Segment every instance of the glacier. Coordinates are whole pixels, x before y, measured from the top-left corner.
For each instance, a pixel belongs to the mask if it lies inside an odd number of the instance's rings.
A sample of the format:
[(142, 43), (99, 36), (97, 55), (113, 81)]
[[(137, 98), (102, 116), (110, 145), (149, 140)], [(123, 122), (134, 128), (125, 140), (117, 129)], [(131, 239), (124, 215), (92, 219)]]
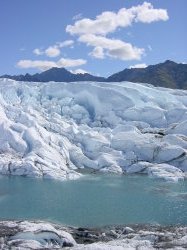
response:
[(119, 83), (79, 82), (71, 83), (54, 82), (42, 83), (19, 82), (7, 79), (0, 79), (0, 174), (7, 175), (15, 175), (63, 180), (78, 178), (82, 176), (80, 169), (89, 169), (95, 171), (127, 174), (142, 173), (154, 178), (160, 178), (173, 182), (185, 179), (187, 168), (187, 91), (162, 88), (146, 84), (125, 82)]

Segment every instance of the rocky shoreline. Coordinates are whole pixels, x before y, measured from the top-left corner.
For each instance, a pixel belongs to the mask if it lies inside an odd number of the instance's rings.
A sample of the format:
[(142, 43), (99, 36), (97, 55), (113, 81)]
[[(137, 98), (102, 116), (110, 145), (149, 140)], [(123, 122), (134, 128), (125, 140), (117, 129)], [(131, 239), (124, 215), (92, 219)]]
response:
[(6, 250), (9, 249), (19, 250), (28, 249), (71, 249), (75, 250), (88, 249), (112, 249), (116, 250), (127, 249), (140, 249), (144, 250), (149, 249), (187, 249), (187, 226), (176, 226), (144, 225), (116, 226), (110, 226), (98, 228), (85, 228), (71, 227), (40, 221), (0, 221), (0, 249)]

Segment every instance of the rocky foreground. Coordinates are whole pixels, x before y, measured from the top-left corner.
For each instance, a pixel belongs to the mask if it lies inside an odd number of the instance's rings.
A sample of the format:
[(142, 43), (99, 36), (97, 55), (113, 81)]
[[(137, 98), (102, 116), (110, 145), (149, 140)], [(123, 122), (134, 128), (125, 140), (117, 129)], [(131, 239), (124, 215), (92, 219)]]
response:
[(6, 250), (11, 249), (17, 250), (32, 249), (68, 249), (79, 250), (83, 249), (98, 250), (115, 250), (130, 249), (135, 250), (140, 249), (144, 250), (153, 249), (176, 249), (178, 250), (187, 249), (187, 227), (181, 226), (172, 226), (164, 227), (160, 226), (142, 225), (124, 226), (96, 228), (82, 228), (66, 227), (39, 221), (35, 222), (23, 221), (0, 221), (0, 249)]

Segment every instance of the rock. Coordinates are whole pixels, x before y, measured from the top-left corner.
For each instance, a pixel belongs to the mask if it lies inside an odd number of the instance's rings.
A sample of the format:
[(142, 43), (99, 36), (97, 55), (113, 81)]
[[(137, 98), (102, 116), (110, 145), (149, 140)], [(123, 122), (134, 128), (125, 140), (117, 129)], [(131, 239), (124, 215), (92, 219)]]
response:
[(129, 227), (125, 227), (123, 230), (123, 233), (126, 234), (133, 233), (135, 231), (133, 229)]
[(186, 227), (169, 226), (147, 225), (133, 225), (130, 227), (126, 226), (95, 228), (85, 228), (65, 227), (61, 225), (57, 225), (39, 221), (31, 222), (33, 221), (0, 221), (0, 245), (1, 249), (13, 249), (17, 250), (32, 249), (64, 249), (80, 250), (89, 249), (93, 250), (104, 249), (134, 249), (132, 250), (141, 249), (147, 250), (150, 249), (180, 249), (186, 249), (187, 239), (186, 233), (187, 229)]

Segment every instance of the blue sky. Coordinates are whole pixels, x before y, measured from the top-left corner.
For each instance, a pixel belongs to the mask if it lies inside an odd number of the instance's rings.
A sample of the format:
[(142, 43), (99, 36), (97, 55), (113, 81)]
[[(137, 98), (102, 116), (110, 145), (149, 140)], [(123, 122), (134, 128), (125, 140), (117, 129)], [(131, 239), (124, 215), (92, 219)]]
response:
[(187, 61), (187, 33), (186, 31), (187, 19), (186, 11), (187, 7), (187, 0), (149, 0), (145, 1), (137, 0), (96, 0), (92, 1), (84, 0), (2, 0), (0, 4), (1, 15), (0, 16), (0, 28), (1, 32), (0, 47), (0, 56), (1, 60), (0, 75), (5, 74), (19, 74), (39, 72), (54, 66), (60, 67), (64, 67), (75, 72), (81, 72), (86, 71), (96, 75), (100, 75), (107, 76), (113, 73), (132, 66), (140, 67), (161, 62), (170, 59), (182, 63)]

